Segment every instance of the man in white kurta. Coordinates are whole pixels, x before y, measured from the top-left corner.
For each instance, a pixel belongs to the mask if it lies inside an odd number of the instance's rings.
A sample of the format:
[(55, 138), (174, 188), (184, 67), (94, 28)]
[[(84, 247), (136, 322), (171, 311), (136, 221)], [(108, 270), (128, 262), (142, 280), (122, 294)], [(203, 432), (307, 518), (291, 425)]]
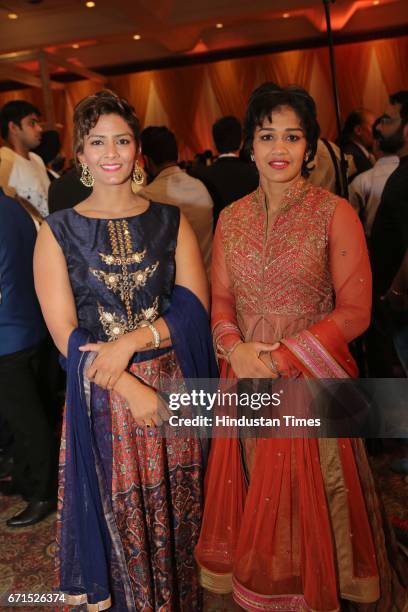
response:
[(42, 128), (39, 121), (40, 114), (37, 108), (23, 100), (15, 100), (7, 103), (1, 110), (0, 118), (1, 135), (8, 145), (0, 149), (1, 171), (1, 186), (7, 194), (14, 192), (33, 206), (43, 218), (49, 214), (48, 207), (48, 189), (50, 183), (43, 160), (36, 154), (31, 151), (41, 143)]

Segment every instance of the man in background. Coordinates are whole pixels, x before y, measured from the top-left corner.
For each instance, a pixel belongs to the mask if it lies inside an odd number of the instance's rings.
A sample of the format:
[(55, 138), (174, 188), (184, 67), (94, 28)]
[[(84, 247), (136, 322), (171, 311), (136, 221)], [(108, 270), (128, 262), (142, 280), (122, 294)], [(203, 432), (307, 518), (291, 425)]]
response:
[(12, 480), (0, 482), (0, 493), (6, 495), (21, 494), (28, 503), (25, 509), (7, 521), (7, 526), (15, 528), (33, 525), (47, 516), (56, 506), (57, 453), (53, 432), (46, 414), (47, 390), (43, 385), (41, 369), (45, 366), (43, 354), (46, 343), (47, 333), (35, 292), (32, 265), (34, 246), (37, 234), (33, 221), (20, 203), (9, 197), (0, 188), (0, 421), (6, 424), (8, 433), (12, 436), (10, 452), (13, 458), (11, 473)]
[(352, 182), (349, 188), (349, 200), (359, 215), (364, 227), (367, 238), (370, 237), (372, 225), (377, 212), (385, 185), (391, 174), (395, 171), (399, 164), (399, 158), (395, 151), (395, 147), (382, 137), (381, 128), (383, 117), (379, 117), (373, 124), (373, 153), (377, 160), (374, 167), (358, 175)]
[(259, 183), (259, 177), (255, 165), (244, 161), (239, 158), (239, 152), (242, 140), (242, 129), (239, 120), (233, 116), (224, 116), (215, 122), (212, 129), (213, 138), (218, 154), (216, 161), (210, 166), (200, 169), (195, 175), (205, 184), (214, 202), (214, 227), (215, 227), (220, 213), (223, 208), (255, 190)]
[(375, 120), (374, 114), (370, 111), (366, 109), (361, 108), (352, 111), (346, 119), (341, 137), (340, 144), (345, 154), (352, 155), (356, 170), (355, 174), (349, 177), (351, 180), (360, 173), (370, 169), (376, 161), (372, 154), (373, 137), (372, 132), (372, 127)]
[(156, 127), (151, 126), (143, 130), (141, 134), (141, 144), (145, 167), (151, 182), (140, 191), (138, 195), (154, 202), (165, 203), (178, 206), (185, 215), (196, 234), (200, 247), (208, 277), (210, 273), (212, 246), (213, 209), (212, 199), (205, 186), (201, 181), (189, 175), (178, 167), (178, 148), (175, 136), (166, 126)]
[(2, 187), (15, 189), (18, 196), (28, 201), (39, 213), (43, 218), (49, 215), (48, 202), (48, 189), (50, 183), (44, 163), (39, 155), (32, 151), (39, 146), (43, 130), (40, 124), (40, 111), (30, 103), (23, 100), (9, 101), (0, 111), (0, 127), (1, 135), (8, 145), (0, 149), (0, 158), (2, 178)]
[(87, 187), (82, 184), (80, 180), (80, 176), (75, 166), (74, 165), (61, 176), (50, 183), (48, 195), (48, 203), (50, 213), (69, 208), (72, 208), (90, 196), (92, 192), (92, 187)]
[[(386, 338), (392, 339), (401, 365), (406, 376), (408, 377), (408, 90), (396, 92), (390, 96), (388, 105), (379, 127), (382, 137), (382, 141), (389, 151), (394, 151), (400, 159), (399, 166), (391, 175), (386, 183), (371, 233), (371, 258), (373, 273), (373, 319)], [(408, 457), (392, 464), (392, 470), (408, 475)], [(380, 373), (376, 376), (388, 376)]]

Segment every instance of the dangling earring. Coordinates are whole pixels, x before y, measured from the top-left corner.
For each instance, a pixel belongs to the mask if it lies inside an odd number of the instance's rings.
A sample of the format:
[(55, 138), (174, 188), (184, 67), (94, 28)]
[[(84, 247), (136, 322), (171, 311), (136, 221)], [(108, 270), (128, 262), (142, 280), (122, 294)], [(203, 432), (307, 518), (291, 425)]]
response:
[(251, 161), (254, 162), (255, 162), (255, 158), (253, 153), (251, 153), (250, 156)]
[(131, 188), (133, 193), (137, 193), (140, 189), (140, 187), (144, 182), (145, 176), (144, 172), (142, 168), (139, 164), (138, 161), (136, 161), (132, 175)]
[(82, 173), (80, 179), (81, 183), (86, 187), (91, 188), (94, 186), (94, 177), (91, 173), (86, 163), (82, 162), (81, 161), (81, 165)]

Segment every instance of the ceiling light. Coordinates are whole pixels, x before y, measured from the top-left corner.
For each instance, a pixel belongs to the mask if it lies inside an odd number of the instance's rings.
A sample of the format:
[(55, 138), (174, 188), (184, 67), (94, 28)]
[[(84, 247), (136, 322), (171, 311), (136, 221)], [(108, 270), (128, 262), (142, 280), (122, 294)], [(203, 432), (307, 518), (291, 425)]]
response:
[(72, 44), (72, 48), (77, 49), (79, 49), (80, 45), (76, 43), (74, 44)]
[(222, 29), (224, 27), (223, 23), (217, 23), (216, 26), (217, 29)]
[(139, 40), (141, 39), (141, 35), (139, 34), (135, 34), (133, 37), (134, 40)]
[(373, 0), (373, 5), (378, 5), (380, 4), (380, 0)]
[(9, 19), (14, 20), (18, 19), (18, 15), (15, 13), (9, 13), (8, 16)]
[(96, 3), (92, 1), (87, 1), (86, 3), (86, 7), (90, 8), (94, 8), (96, 5)]
[(290, 17), (290, 13), (284, 12), (286, 13), (283, 13), (282, 17), (285, 19), (289, 18)]

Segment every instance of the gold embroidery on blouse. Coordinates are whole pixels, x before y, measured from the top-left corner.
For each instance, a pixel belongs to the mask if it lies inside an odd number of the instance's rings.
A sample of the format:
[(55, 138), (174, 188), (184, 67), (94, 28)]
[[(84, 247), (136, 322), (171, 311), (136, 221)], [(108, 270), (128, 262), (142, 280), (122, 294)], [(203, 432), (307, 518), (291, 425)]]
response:
[(105, 333), (111, 341), (127, 332), (135, 329), (142, 320), (154, 321), (158, 316), (158, 297), (156, 297), (151, 305), (145, 309), (141, 309), (140, 313), (133, 315), (132, 304), (134, 292), (145, 286), (147, 281), (156, 271), (159, 265), (159, 261), (142, 269), (131, 272), (128, 267), (142, 262), (146, 254), (146, 250), (139, 252), (133, 250), (131, 235), (127, 220), (108, 220), (108, 230), (112, 253), (99, 253), (102, 262), (111, 266), (116, 266), (120, 267), (120, 272), (107, 271), (90, 268), (90, 272), (110, 290), (119, 295), (126, 311), (126, 318), (115, 313), (104, 311), (103, 306), (98, 306), (99, 318)]
[(124, 317), (120, 317), (115, 313), (111, 313), (103, 310), (103, 306), (98, 306), (99, 318), (103, 328), (105, 334), (108, 336), (109, 340), (114, 340), (118, 338), (125, 333), (127, 329), (127, 325), (126, 321)]
[[(133, 263), (141, 263), (143, 260), (147, 250), (145, 250), (141, 252), (135, 252), (125, 258), (125, 264), (130, 265)], [(122, 265), (122, 257), (111, 255), (113, 254), (106, 255), (100, 252), (99, 254), (103, 262), (109, 265)]]
[(259, 189), (224, 209), (220, 220), (226, 262), (232, 284), (237, 313), (276, 314), (290, 316), (303, 316), (311, 313), (322, 314), (331, 310), (333, 306), (333, 288), (329, 265), (329, 226), (338, 198), (301, 180), (286, 192), (282, 208), (266, 236), (267, 217), (263, 192)]
[[(98, 306), (99, 319), (102, 325), (104, 332), (108, 337), (110, 341), (118, 338), (127, 332), (130, 328), (127, 321), (123, 316), (119, 317), (116, 313), (105, 311), (101, 305)], [(140, 312), (135, 314), (133, 318), (132, 329), (138, 328), (142, 322), (148, 321), (151, 323), (157, 319), (159, 314), (159, 297), (156, 296), (151, 306), (141, 309)]]
[(134, 291), (146, 285), (147, 279), (153, 275), (159, 264), (157, 261), (156, 263), (141, 270), (125, 275), (118, 273), (105, 272), (101, 270), (91, 269), (90, 270), (98, 280), (103, 281), (107, 288), (111, 290), (115, 293), (119, 293), (122, 301), (126, 302), (126, 296), (133, 300)]

